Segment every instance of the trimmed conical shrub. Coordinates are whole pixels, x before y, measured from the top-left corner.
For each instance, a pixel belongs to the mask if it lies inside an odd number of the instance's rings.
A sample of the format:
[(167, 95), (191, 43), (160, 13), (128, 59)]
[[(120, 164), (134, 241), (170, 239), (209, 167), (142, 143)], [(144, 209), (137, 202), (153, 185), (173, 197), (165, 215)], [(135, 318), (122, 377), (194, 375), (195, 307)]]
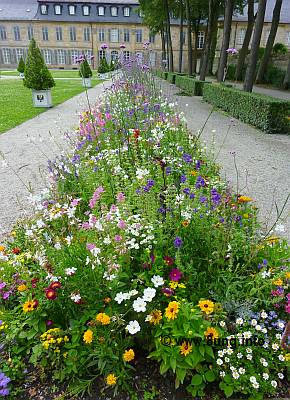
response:
[(25, 63), (22, 57), (22, 55), (19, 61), (18, 68), (17, 66), (17, 71), (20, 73), (24, 73), (25, 69)]
[(92, 76), (92, 71), (86, 58), (84, 58), (84, 60), (81, 64), (80, 66), (79, 75), (83, 78), (91, 78)]
[(52, 76), (45, 63), (41, 53), (34, 39), (31, 39), (29, 47), (27, 60), (24, 73), (24, 86), (36, 90), (44, 90), (49, 89), (54, 86), (55, 86), (55, 82)]
[(102, 58), (100, 61), (100, 64), (98, 68), (98, 73), (106, 73), (110, 71), (110, 66), (109, 66), (107, 61), (106, 58)]

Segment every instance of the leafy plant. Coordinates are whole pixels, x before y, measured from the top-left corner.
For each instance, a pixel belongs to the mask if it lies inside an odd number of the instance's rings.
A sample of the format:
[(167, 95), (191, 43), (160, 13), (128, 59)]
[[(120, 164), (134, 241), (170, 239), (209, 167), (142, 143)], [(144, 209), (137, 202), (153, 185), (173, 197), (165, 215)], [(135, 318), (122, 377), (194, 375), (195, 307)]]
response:
[(80, 77), (85, 78), (91, 78), (92, 76), (92, 71), (86, 57), (83, 58), (85, 59), (81, 62), (79, 72)]
[(25, 63), (22, 56), (21, 55), (17, 69), (18, 72), (20, 73), (24, 73), (25, 69)]

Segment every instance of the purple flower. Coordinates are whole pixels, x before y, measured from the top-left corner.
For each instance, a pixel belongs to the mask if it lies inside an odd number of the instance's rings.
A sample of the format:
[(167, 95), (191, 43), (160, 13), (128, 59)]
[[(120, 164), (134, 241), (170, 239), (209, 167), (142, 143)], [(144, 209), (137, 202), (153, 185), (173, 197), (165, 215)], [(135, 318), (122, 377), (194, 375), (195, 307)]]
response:
[(202, 204), (207, 202), (207, 197), (205, 196), (201, 196), (200, 199), (200, 203)]
[(218, 206), (220, 204), (221, 200), (221, 196), (217, 191), (216, 189), (212, 189), (211, 192), (211, 197), (212, 203), (216, 206)]
[(108, 49), (108, 45), (105, 43), (104, 43), (101, 45), (101, 49), (104, 50)]
[(193, 192), (189, 194), (191, 195), (189, 197), (192, 201), (195, 197), (195, 194)]
[(170, 288), (163, 288), (162, 291), (167, 297), (168, 295), (168, 297), (173, 295), (174, 293), (174, 291)]
[(190, 194), (190, 188), (184, 188), (183, 190), (183, 194), (184, 193), (188, 195)]
[(169, 275), (169, 279), (172, 281), (176, 281), (177, 282), (182, 278), (183, 274), (178, 268), (174, 268), (170, 271)]
[(183, 243), (182, 239), (178, 236), (174, 239), (174, 246), (175, 248), (179, 248), (181, 247)]
[(190, 154), (184, 153), (182, 157), (184, 162), (188, 163), (192, 163), (193, 159), (192, 161), (192, 156)]
[(125, 49), (126, 48), (125, 44), (121, 44), (120, 47), (120, 49)]
[(205, 181), (202, 176), (198, 176), (197, 179), (195, 186), (197, 189), (198, 189), (205, 186)]
[(185, 175), (181, 175), (180, 180), (181, 183), (184, 183), (187, 179)]

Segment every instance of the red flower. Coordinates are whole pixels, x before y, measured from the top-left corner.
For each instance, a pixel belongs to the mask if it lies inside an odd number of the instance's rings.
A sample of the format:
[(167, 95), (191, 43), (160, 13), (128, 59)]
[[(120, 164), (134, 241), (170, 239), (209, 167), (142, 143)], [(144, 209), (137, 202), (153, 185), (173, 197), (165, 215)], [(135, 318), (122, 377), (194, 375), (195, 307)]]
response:
[(56, 290), (54, 289), (59, 289), (61, 287), (61, 283), (57, 281), (56, 282), (52, 282), (49, 287), (49, 289)]
[(134, 129), (134, 134), (133, 135), (136, 140), (140, 135), (140, 130), (138, 129)]
[(38, 300), (34, 300), (33, 303), (33, 308), (36, 309), (37, 308), (39, 303)]
[(170, 271), (169, 275), (169, 279), (172, 281), (174, 281), (178, 282), (182, 277), (183, 273), (177, 268), (174, 268)]
[(47, 289), (46, 290), (46, 295), (47, 299), (51, 300), (55, 300), (57, 298), (57, 294), (55, 290), (49, 288)]
[(13, 253), (17, 255), (21, 252), (20, 248), (16, 247), (12, 249), (12, 253)]
[(32, 288), (35, 288), (36, 287), (36, 283), (40, 280), (37, 278), (33, 278), (31, 281)]
[(164, 256), (164, 258), (163, 258), (165, 262), (168, 266), (172, 266), (174, 263), (174, 258), (168, 256)]

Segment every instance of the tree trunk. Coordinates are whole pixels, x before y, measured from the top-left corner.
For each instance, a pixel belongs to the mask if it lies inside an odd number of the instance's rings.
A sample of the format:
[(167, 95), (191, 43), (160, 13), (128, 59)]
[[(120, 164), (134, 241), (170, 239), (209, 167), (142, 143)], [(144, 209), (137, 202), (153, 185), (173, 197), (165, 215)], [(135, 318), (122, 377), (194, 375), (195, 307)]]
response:
[(167, 60), (166, 50), (166, 46), (165, 35), (163, 28), (160, 33), (161, 37), (162, 47), (162, 66), (164, 66), (164, 60)]
[(208, 72), (212, 75), (213, 75), (213, 67), (215, 56), (216, 49), (217, 43), (218, 26), (219, 10), (219, 3), (217, 3), (217, 6), (216, 11), (214, 17), (213, 26), (212, 37), (210, 45), (210, 51), (208, 68)]
[(275, 6), (273, 12), (272, 22), (270, 31), (265, 50), (263, 57), (260, 64), (257, 76), (257, 80), (256, 78), (257, 83), (261, 83), (264, 81), (264, 77), (268, 67), (273, 47), (277, 32), (279, 24), (280, 18), (281, 9), (283, 0), (276, 0)]
[(209, 0), (209, 5), (208, 12), (209, 10), (208, 19), (208, 26), (203, 55), (203, 59), (200, 71), (200, 80), (204, 82), (206, 75), (207, 72), (210, 53), (210, 47), (212, 40), (212, 35), (214, 27), (214, 0)]
[(218, 70), (217, 79), (220, 83), (221, 82), (223, 81), (225, 77), (225, 73), (227, 65), (227, 61), (228, 55), (227, 50), (229, 47), (231, 31), (232, 15), (233, 15), (234, 1), (232, 0), (225, 0), (225, 9), (224, 24), (223, 39), (220, 57)]
[(173, 55), (172, 40), (171, 35), (170, 18), (168, 2), (168, 0), (164, 0), (164, 4), (166, 16), (166, 29), (167, 33), (168, 51), (169, 66), (168, 70), (171, 72), (173, 72), (174, 68), (173, 63)]
[(248, 51), (249, 46), (252, 35), (253, 30), (255, 21), (254, 8), (254, 0), (248, 0), (248, 22), (246, 31), (245, 36), (242, 47), (239, 52), (239, 55), (236, 70), (236, 80), (242, 80), (242, 74), (243, 68), (246, 58)]
[(252, 92), (253, 86), (255, 79), (256, 69), (258, 58), (259, 48), (261, 37), (264, 21), (266, 6), (267, 0), (259, 0), (258, 9), (256, 19), (254, 32), (249, 62), (246, 73), (244, 84), (244, 91)]
[(180, 74), (182, 71), (183, 53), (183, 25), (184, 15), (183, 4), (181, 1), (180, 6), (180, 27), (179, 44), (179, 66), (178, 70)]
[(197, 72), (197, 56), (198, 38), (198, 34), (200, 27), (200, 18), (196, 21), (198, 22), (194, 21), (194, 29), (193, 27), (194, 35), (194, 46), (192, 54), (192, 72), (195, 73)]
[(190, 7), (189, 0), (185, 0), (186, 13), (187, 27), (187, 37), (188, 55), (188, 75), (192, 75), (193, 68), (192, 59), (192, 40), (191, 31), (190, 12)]
[(290, 54), (289, 52), (289, 57), (287, 69), (284, 80), (283, 85), (283, 89), (285, 89), (286, 90), (290, 88)]

